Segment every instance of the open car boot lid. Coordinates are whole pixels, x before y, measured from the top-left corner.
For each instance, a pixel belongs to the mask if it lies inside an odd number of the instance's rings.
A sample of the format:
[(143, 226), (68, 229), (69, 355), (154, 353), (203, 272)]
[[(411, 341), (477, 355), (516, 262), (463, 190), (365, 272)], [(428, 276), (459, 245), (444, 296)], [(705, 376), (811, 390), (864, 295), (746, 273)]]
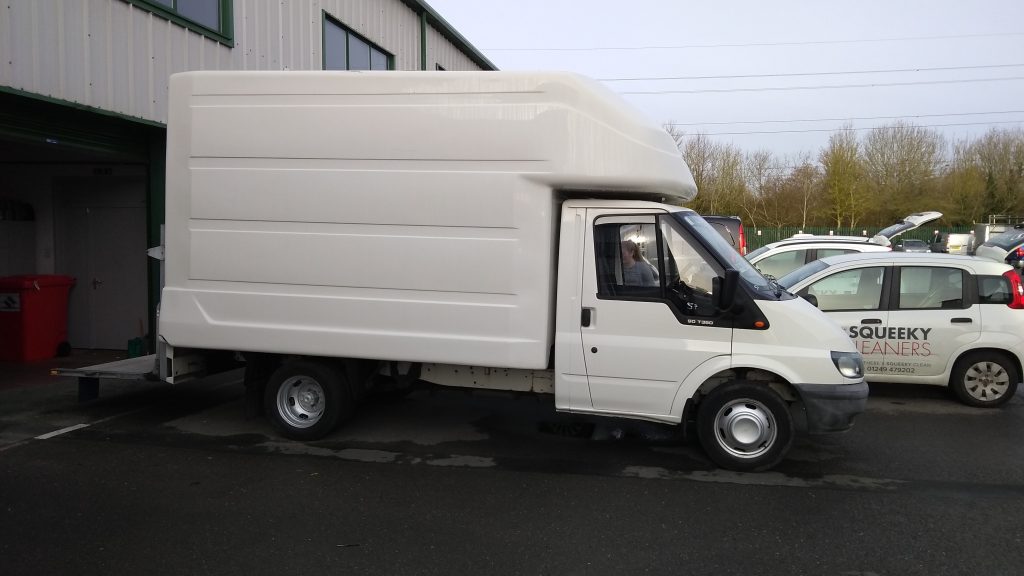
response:
[(915, 229), (922, 225), (935, 220), (943, 216), (942, 212), (931, 211), (911, 214), (902, 220), (879, 231), (876, 235), (871, 238), (871, 242), (885, 246), (891, 245), (891, 239), (907, 231)]

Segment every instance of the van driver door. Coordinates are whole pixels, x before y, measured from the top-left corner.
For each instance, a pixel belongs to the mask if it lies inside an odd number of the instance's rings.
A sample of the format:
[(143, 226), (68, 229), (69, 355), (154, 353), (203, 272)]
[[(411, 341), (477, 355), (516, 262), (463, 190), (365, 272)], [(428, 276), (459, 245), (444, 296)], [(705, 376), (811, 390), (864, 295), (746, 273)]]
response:
[(693, 369), (713, 357), (731, 354), (732, 323), (722, 318), (712, 302), (712, 289), (720, 284), (724, 271), (674, 218), (667, 214), (657, 215), (595, 209), (588, 209), (581, 302), (583, 309), (582, 341), (588, 381), (594, 410), (639, 415), (669, 415), (679, 386)]

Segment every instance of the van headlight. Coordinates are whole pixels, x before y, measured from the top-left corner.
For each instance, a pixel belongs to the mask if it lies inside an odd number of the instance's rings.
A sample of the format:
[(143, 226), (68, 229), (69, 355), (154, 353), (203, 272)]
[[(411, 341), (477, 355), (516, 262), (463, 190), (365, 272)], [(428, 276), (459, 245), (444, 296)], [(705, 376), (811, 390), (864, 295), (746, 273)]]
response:
[(844, 377), (851, 378), (859, 378), (863, 377), (863, 362), (861, 354), (857, 352), (840, 352), (832, 351), (831, 354), (832, 361), (838, 370)]

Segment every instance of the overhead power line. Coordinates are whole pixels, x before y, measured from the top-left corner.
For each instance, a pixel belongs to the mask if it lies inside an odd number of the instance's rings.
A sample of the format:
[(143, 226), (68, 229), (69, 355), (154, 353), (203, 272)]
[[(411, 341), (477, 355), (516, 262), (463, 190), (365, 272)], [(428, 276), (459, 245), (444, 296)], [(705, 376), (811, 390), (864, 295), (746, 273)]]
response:
[(711, 93), (782, 91), (832, 89), (865, 88), (922, 85), (953, 84), (960, 83), (989, 82), (1024, 80), (1024, 76), (1016, 76), (1012, 77), (982, 78), (967, 79), (920, 81), (854, 84), (775, 87), (745, 88), (711, 89), (672, 90), (632, 91), (622, 91), (618, 94), (631, 95), (691, 94)]
[(686, 80), (731, 79), (820, 76), (863, 74), (904, 73), (939, 71), (948, 71), (1007, 68), (1024, 67), (1024, 64), (994, 64), (992, 65), (980, 65), (945, 67), (920, 67), (914, 68), (838, 71), (790, 73), (754, 74), (732, 75), (677, 76), (671, 77), (638, 77), (616, 78), (598, 78), (598, 80), (607, 82), (647, 81)]
[(1004, 33), (991, 33), (948, 35), (893, 37), (881, 38), (849, 39), (806, 41), (765, 42), (749, 43), (696, 44), (678, 45), (583, 47), (550, 47), (508, 48), (484, 48), (485, 51), (524, 52), (538, 52), (542, 51), (559, 52), (618, 51), (695, 49), (750, 47), (790, 46), (867, 43), (944, 40), (951, 39), (990, 38), (1024, 36), (1024, 32), (1008, 32)]
[[(859, 131), (872, 130), (882, 130), (889, 127), (880, 127), (844, 128), (799, 129), (785, 130), (761, 131), (740, 131), (699, 133), (708, 136), (735, 135), (774, 134), (793, 133), (837, 132), (847, 130)], [(922, 125), (916, 125), (917, 128), (927, 128), (969, 126), (1005, 124), (1024, 124), (1024, 119), (1013, 121), (977, 122), (963, 123), (953, 123)]]
[(1024, 110), (1009, 110), (1007, 111), (977, 112), (943, 113), (939, 114), (922, 114), (898, 116), (847, 117), (779, 120), (728, 121), (681, 123), (670, 122), (665, 124), (673, 126), (698, 126), (721, 125), (756, 124), (786, 123), (852, 121), (857, 120), (883, 120), (906, 119), (939, 117), (1018, 114), (1024, 113)]

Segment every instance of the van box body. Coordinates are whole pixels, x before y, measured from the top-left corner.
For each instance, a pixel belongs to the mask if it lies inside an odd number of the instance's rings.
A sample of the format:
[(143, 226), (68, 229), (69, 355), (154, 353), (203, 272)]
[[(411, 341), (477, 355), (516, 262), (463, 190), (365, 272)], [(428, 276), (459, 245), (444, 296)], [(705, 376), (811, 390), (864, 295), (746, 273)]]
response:
[(160, 337), (175, 347), (538, 369), (548, 367), (553, 346), (557, 235), (561, 197), (574, 190), (618, 198), (688, 200), (695, 194), (692, 178), (671, 139), (593, 81), (567, 74), (348, 72), (195, 72), (172, 76), (168, 138), (165, 283), (161, 300)]

